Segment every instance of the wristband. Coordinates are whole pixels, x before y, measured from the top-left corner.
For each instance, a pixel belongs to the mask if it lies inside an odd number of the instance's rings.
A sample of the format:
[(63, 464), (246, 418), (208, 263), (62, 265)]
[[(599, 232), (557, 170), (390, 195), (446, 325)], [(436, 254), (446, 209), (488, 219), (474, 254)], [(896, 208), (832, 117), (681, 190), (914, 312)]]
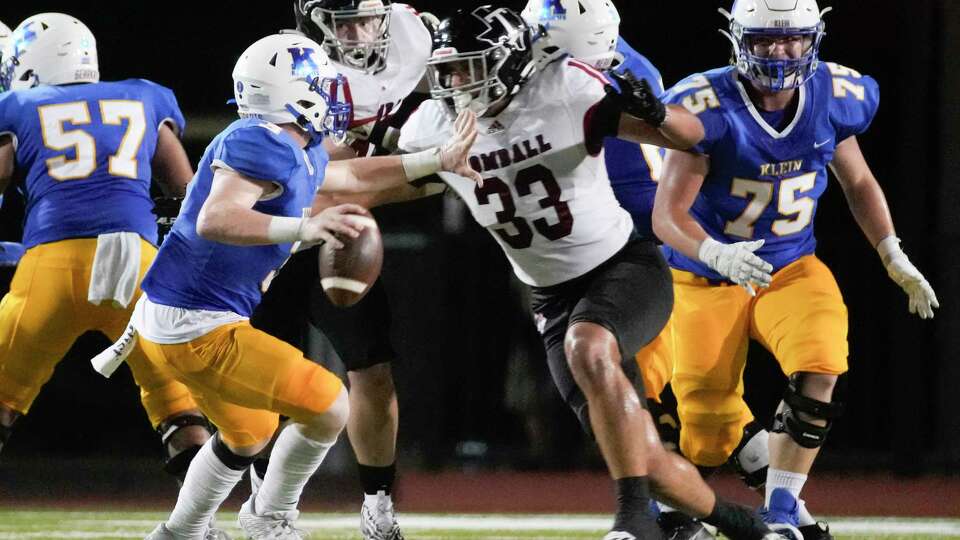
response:
[(442, 166), (441, 155), (441, 151), (439, 147), (435, 147), (424, 151), (408, 154), (404, 154), (400, 156), (402, 165), (408, 182), (433, 174), (441, 170)]
[(882, 239), (877, 245), (876, 249), (884, 265), (886, 265), (898, 254), (903, 252), (900, 246), (900, 239), (892, 234)]
[(268, 225), (267, 234), (267, 238), (270, 242), (278, 244), (297, 242), (301, 240), (301, 232), (304, 218), (273, 216)]

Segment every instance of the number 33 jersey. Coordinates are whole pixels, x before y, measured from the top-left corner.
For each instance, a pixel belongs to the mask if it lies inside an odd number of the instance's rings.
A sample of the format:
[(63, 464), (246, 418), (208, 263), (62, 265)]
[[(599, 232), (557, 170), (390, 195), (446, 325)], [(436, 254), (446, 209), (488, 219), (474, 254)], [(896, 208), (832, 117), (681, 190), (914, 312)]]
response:
[[(848, 68), (832, 63), (821, 63), (815, 75), (798, 90), (798, 105), (792, 118), (776, 118), (777, 114), (757, 110), (733, 67), (718, 69), (686, 78), (668, 91), (665, 101), (685, 106), (703, 122), (707, 136), (691, 150), (709, 156), (709, 171), (690, 213), (712, 238), (728, 243), (764, 238), (765, 242), (757, 254), (778, 270), (805, 255), (814, 253), (816, 245), (813, 223), (818, 201), (829, 183), (826, 168), (832, 159), (837, 145), (846, 139), (866, 131), (876, 112), (879, 101), (878, 85), (873, 79)], [(691, 259), (665, 245), (664, 251), (671, 266), (713, 279), (724, 279), (698, 260)]]
[(16, 167), (23, 174), (27, 202), (23, 241), (25, 247), (71, 238), (92, 237), (111, 232), (134, 232), (155, 245), (157, 241), (157, 230), (149, 190), (152, 173), (151, 162), (156, 148), (160, 126), (166, 122), (177, 134), (182, 133), (185, 122), (172, 91), (147, 80), (132, 79), (123, 81), (59, 86), (44, 86), (0, 94), (0, 134), (12, 135), (16, 156)]
[[(503, 248), (519, 279), (530, 285), (541, 287), (557, 284), (581, 276), (604, 262), (626, 244), (633, 228), (630, 216), (618, 203), (610, 185), (600, 143), (587, 145), (594, 137), (587, 132), (594, 106), (603, 99), (605, 80), (599, 72), (575, 60), (564, 58), (547, 65), (527, 82), (506, 108), (498, 116), (478, 118), (479, 135), (471, 150), (470, 165), (485, 178), (482, 188), (470, 179), (448, 173), (440, 173), (441, 178), (466, 202), (477, 222), (486, 228)], [(454, 119), (440, 100), (430, 100), (422, 104), (403, 127), (399, 147), (409, 153), (442, 144), (452, 136)]]

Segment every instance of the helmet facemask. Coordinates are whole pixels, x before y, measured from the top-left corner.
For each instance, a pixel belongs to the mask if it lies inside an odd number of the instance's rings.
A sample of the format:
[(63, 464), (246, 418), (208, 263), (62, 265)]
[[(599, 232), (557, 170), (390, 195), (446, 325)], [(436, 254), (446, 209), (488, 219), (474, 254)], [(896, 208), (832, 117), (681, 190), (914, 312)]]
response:
[(385, 68), (390, 44), (389, 28), (391, 15), (391, 8), (380, 0), (366, 0), (359, 3), (358, 9), (348, 10), (333, 10), (306, 3), (304, 8), (309, 18), (323, 33), (322, 47), (333, 61), (368, 74), (374, 74)]
[[(459, 114), (462, 110), (469, 109), (479, 116), (483, 116), (495, 105), (510, 97), (518, 91), (522, 82), (530, 76), (535, 67), (533, 63), (528, 64), (515, 80), (504, 80), (499, 74), (516, 72), (515, 65), (520, 60), (512, 55), (504, 44), (496, 44), (482, 51), (459, 53), (454, 48), (438, 49), (428, 61), (427, 66), (428, 80), (430, 84), (432, 98), (442, 100), (453, 114)], [(454, 74), (459, 74), (465, 82), (454, 84)]]
[(329, 136), (337, 144), (342, 144), (345, 139), (349, 125), (352, 107), (348, 100), (343, 97), (346, 79), (343, 75), (338, 74), (335, 78), (327, 77), (315, 77), (309, 81), (309, 91), (315, 93), (319, 99), (315, 101), (302, 98), (293, 103), (289, 103), (284, 106), (294, 117), (296, 123), (310, 134), (312, 143), (319, 143), (325, 136)]

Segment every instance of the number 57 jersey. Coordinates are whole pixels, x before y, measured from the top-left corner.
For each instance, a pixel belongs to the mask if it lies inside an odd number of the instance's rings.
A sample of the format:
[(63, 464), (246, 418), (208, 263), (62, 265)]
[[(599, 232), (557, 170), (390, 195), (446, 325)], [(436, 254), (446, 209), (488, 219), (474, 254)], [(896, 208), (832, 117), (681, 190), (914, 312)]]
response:
[[(564, 58), (547, 65), (529, 80), (497, 116), (478, 118), (479, 135), (471, 150), (470, 163), (485, 179), (482, 188), (471, 180), (451, 173), (440, 173), (441, 178), (452, 187), (468, 206), (475, 220), (489, 231), (504, 250), (519, 279), (529, 285), (543, 287), (565, 282), (585, 274), (608, 259), (625, 245), (633, 229), (631, 217), (618, 203), (611, 188), (602, 153), (602, 134), (590, 133), (591, 117), (597, 103), (603, 99), (605, 80), (599, 72), (575, 60)], [(452, 136), (454, 119), (440, 100), (427, 100), (411, 117), (402, 129), (399, 145), (402, 151), (415, 152), (442, 144)]]
[(151, 162), (156, 148), (160, 126), (166, 122), (178, 135), (184, 128), (184, 119), (171, 90), (145, 80), (133, 79), (125, 81), (56, 86), (43, 86), (0, 94), (0, 135), (12, 135), (18, 169), (30, 165), (22, 170), (27, 203), (23, 242), (27, 248), (64, 239), (92, 237), (111, 232), (134, 232), (153, 244), (157, 242), (157, 232), (149, 190), (152, 173)]
[[(851, 69), (831, 63), (821, 63), (814, 76), (798, 90), (796, 112), (765, 112), (755, 107), (733, 67), (721, 68), (686, 78), (668, 91), (665, 101), (685, 106), (703, 122), (707, 136), (691, 150), (709, 156), (709, 171), (690, 213), (711, 237), (726, 243), (760, 239), (766, 240), (757, 254), (778, 270), (805, 255), (813, 254), (816, 246), (813, 223), (818, 201), (828, 183), (827, 168), (839, 143), (866, 130), (874, 117), (879, 101), (879, 89), (874, 80)], [(700, 262), (666, 246), (664, 252), (671, 266), (712, 279), (723, 280), (722, 276)]]

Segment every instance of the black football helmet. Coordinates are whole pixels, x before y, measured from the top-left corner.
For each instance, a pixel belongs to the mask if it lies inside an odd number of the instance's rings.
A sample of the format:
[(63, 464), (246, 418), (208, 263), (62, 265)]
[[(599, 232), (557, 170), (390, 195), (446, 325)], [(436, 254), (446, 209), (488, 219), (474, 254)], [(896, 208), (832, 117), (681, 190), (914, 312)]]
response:
[[(390, 0), (295, 0), (294, 6), (297, 29), (308, 37), (321, 44), (330, 59), (337, 63), (371, 74), (381, 71), (386, 65), (390, 41), (389, 29), (391, 10)], [(338, 35), (338, 29), (350, 24), (352, 29)], [(363, 36), (358, 33), (361, 28), (369, 35)]]
[(433, 98), (443, 100), (454, 114), (468, 108), (482, 116), (495, 104), (516, 94), (533, 73), (535, 66), (532, 44), (534, 32), (517, 13), (507, 8), (486, 5), (476, 8), (459, 10), (450, 17), (441, 21), (434, 35), (433, 55), (428, 62), (427, 72)]

